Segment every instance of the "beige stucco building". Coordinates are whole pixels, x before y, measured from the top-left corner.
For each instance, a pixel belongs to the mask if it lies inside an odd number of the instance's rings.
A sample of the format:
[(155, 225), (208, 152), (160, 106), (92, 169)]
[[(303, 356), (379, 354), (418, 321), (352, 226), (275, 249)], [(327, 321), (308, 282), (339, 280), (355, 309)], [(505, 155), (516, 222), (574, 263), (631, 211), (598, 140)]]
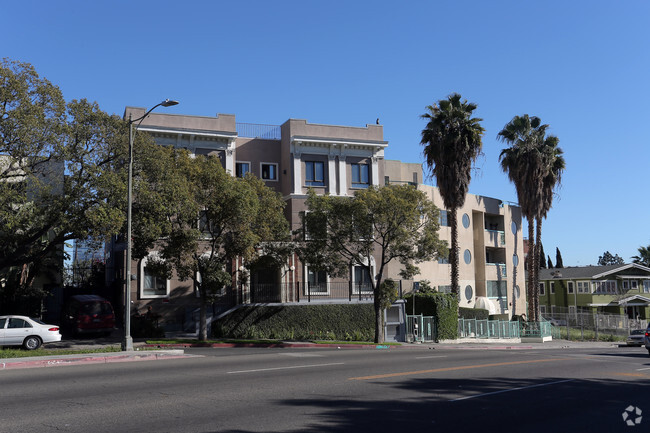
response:
[[(281, 194), (286, 202), (286, 216), (294, 230), (300, 228), (308, 189), (337, 196), (352, 196), (357, 190), (394, 183), (412, 183), (423, 191), (442, 209), (442, 202), (436, 187), (423, 184), (421, 164), (384, 160), (384, 151), (388, 144), (383, 138), (383, 125), (374, 124), (358, 127), (315, 124), (300, 119), (289, 119), (281, 125), (262, 125), (237, 122), (234, 115), (224, 114), (208, 117), (153, 113), (142, 121), (139, 130), (149, 132), (158, 144), (184, 148), (197, 155), (215, 154), (221, 159), (223, 167), (236, 177), (251, 172)], [(491, 305), (494, 313), (520, 314), (525, 311), (523, 259), (523, 246), (521, 232), (521, 214), (517, 206), (486, 197), (468, 195), (465, 205), (459, 212), (461, 306)], [(349, 278), (343, 280), (330, 278), (318, 272), (311, 272), (308, 266), (294, 257), (280, 269), (265, 268), (251, 269), (250, 280), (241, 285), (237, 280), (227, 304), (255, 302), (315, 302), (319, 300), (347, 302), (368, 299), (373, 294), (364, 289), (363, 280), (369, 278), (357, 269), (351, 269)], [(198, 302), (191, 282), (162, 281), (147, 273), (146, 259), (132, 264), (132, 272), (138, 279), (131, 284), (131, 298), (137, 309), (152, 304), (164, 317), (167, 329), (183, 328), (191, 321)], [(428, 280), (442, 292), (450, 285), (450, 265), (441, 261), (421, 264), (420, 280)], [(123, 278), (123, 256), (117, 247), (112, 257), (115, 282)], [(144, 108), (126, 107), (125, 117), (138, 118), (146, 112)], [(449, 228), (445, 223), (445, 211), (442, 216), (441, 239), (449, 239)], [(415, 281), (402, 281), (402, 290), (411, 290)], [(235, 262), (231, 270), (236, 279), (241, 263)], [(397, 278), (398, 266), (388, 269), (392, 277)]]

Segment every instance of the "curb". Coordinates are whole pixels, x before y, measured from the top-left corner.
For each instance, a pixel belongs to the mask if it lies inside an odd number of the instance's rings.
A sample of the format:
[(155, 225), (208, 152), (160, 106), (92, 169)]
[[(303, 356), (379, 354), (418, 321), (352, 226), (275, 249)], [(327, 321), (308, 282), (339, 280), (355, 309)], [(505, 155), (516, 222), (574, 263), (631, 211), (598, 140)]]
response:
[(102, 354), (59, 355), (58, 356), (25, 358), (0, 359), (0, 370), (19, 369), (46, 367), (52, 367), (73, 365), (94, 364), (101, 364), (142, 361), (172, 359), (192, 357), (197, 355), (186, 355), (183, 350), (167, 350), (163, 351), (150, 351), (150, 353), (137, 351), (127, 352), (117, 352)]

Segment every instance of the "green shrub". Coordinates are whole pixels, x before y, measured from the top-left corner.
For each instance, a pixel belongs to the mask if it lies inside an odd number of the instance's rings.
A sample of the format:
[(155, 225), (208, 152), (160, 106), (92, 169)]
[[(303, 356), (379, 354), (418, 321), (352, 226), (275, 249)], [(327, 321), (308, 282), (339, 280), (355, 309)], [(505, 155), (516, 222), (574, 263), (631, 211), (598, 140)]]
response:
[(217, 338), (256, 339), (273, 339), (298, 341), (323, 340), (358, 341), (372, 341), (374, 337), (374, 312), (372, 304), (352, 304), (348, 305), (247, 306), (241, 307), (212, 324), (213, 337)]
[[(440, 340), (457, 339), (458, 333), (458, 300), (454, 295), (441, 293), (417, 293), (415, 297), (415, 315), (433, 316), (437, 333), (436, 340)], [(406, 314), (413, 314), (413, 294), (405, 296), (406, 304)]]

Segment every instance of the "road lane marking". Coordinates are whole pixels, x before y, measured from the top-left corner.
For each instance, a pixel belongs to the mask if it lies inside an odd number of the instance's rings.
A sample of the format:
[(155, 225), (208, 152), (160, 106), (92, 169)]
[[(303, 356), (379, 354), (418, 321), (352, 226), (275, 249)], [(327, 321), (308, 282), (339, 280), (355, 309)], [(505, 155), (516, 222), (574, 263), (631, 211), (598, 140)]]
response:
[(487, 396), (499, 394), (508, 392), (528, 389), (540, 387), (553, 385), (563, 383), (571, 382), (577, 379), (569, 379), (547, 383), (541, 384), (532, 385), (528, 386), (502, 390), (493, 392), (479, 394), (470, 396), (462, 397), (456, 399), (448, 400), (452, 402), (465, 400)]
[(641, 373), (615, 373), (614, 375), (620, 376), (637, 377), (648, 377), (647, 374)]
[(439, 355), (437, 356), (422, 356), (414, 358), (416, 359), (423, 359), (440, 358), (447, 358), (448, 356), (443, 355)]
[(463, 370), (513, 365), (538, 363), (564, 361), (572, 360), (568, 358), (557, 358), (555, 359), (545, 359), (507, 362), (488, 364), (483, 364), (464, 366), (449, 367), (436, 369), (413, 371), (408, 372), (392, 373), (378, 375), (350, 378), (347, 380), (367, 380), (388, 378), (413, 375)]
[(650, 370), (650, 367), (646, 368), (638, 369), (636, 370), (639, 371)]
[(277, 370), (293, 369), (304, 368), (310, 368), (330, 366), (340, 365), (344, 365), (344, 363), (329, 363), (325, 364), (319, 364), (301, 365), (295, 366), (277, 367), (273, 368), (255, 369), (248, 370), (232, 371), (227, 372), (227, 374), (249, 373), (254, 372), (261, 372)]

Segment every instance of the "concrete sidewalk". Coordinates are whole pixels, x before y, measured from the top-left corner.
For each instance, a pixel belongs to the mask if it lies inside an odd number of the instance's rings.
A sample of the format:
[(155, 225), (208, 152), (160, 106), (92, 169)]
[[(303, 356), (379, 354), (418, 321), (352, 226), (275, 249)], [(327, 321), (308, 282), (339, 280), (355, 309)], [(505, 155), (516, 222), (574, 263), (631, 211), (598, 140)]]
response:
[(142, 351), (110, 352), (102, 353), (94, 353), (63, 355), (49, 355), (37, 357), (10, 358), (0, 359), (0, 370), (32, 368), (64, 366), (69, 365), (97, 364), (159, 360), (192, 357), (196, 356), (185, 354), (183, 350), (144, 350)]

